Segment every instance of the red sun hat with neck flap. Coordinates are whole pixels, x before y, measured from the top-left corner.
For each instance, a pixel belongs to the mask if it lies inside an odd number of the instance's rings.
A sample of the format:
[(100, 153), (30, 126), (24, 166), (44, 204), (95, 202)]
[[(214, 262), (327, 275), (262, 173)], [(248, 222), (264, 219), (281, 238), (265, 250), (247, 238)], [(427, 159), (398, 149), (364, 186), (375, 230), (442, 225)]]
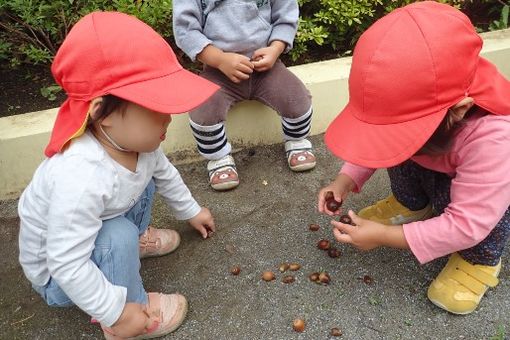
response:
[(445, 116), (448, 109), (466, 97), (472, 97), (477, 105), (493, 114), (510, 115), (510, 82), (501, 75), (494, 65), (479, 56), (483, 41), (475, 31), (469, 19), (460, 11), (450, 6), (430, 1), (414, 3), (396, 10), (377, 21), (360, 37), (354, 51), (349, 79), (349, 102), (330, 125), (325, 134), (325, 143), (336, 156), (351, 163), (371, 168), (383, 168), (397, 165), (413, 156), (428, 140)]
[(50, 157), (61, 151), (70, 140), (82, 134), (85, 129), (91, 101), (98, 97), (111, 94), (149, 109), (164, 114), (173, 114), (186, 112), (198, 106), (218, 90), (218, 86), (182, 68), (168, 43), (150, 27), (135, 17), (116, 12), (93, 12), (80, 19), (73, 27), (56, 54), (51, 70), (56, 81), (67, 93), (68, 97), (59, 110), (53, 129), (50, 141), (45, 150), (46, 156)]

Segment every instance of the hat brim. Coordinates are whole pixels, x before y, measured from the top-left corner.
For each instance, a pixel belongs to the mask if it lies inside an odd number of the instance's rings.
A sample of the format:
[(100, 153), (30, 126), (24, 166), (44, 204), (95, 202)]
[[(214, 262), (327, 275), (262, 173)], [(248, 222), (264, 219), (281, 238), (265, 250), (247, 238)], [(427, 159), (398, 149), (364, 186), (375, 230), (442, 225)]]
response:
[(326, 145), (334, 155), (350, 163), (370, 168), (385, 168), (397, 165), (413, 156), (425, 143), (437, 128), (446, 114), (448, 108), (444, 109), (411, 121), (394, 124), (370, 124), (357, 119), (355, 115), (355, 110), (352, 105), (348, 104), (329, 126), (324, 137)]
[(501, 115), (510, 115), (510, 83), (498, 70), (495, 65), (480, 56), (475, 75), (472, 83), (469, 89), (468, 95), (474, 98), (475, 104), (494, 114)]
[(108, 93), (129, 101), (154, 111), (165, 114), (173, 114), (184, 113), (197, 107), (205, 101), (221, 87), (184, 69), (180, 70), (165, 76), (131, 84), (117, 88), (109, 90)]
[[(186, 70), (183, 69), (165, 76), (128, 85), (106, 92), (154, 111), (165, 114), (176, 114), (186, 112), (195, 108), (204, 102), (221, 87)], [(49, 143), (45, 150), (45, 155), (50, 157), (61, 151), (64, 146), (85, 124), (87, 117), (87, 112), (90, 105), (88, 101), (79, 101), (68, 98), (60, 108), (55, 121)]]

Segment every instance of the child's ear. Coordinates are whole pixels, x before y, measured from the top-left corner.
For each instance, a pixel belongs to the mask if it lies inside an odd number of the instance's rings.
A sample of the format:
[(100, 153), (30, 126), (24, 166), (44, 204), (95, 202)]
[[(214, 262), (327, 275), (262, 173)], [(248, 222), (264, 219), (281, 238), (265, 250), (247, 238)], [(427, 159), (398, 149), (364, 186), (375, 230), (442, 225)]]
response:
[(450, 108), (449, 112), (450, 116), (453, 121), (454, 122), (458, 122), (463, 119), (465, 115), (474, 104), (474, 99), (471, 97), (466, 97), (452, 107)]
[(99, 110), (101, 107), (103, 100), (102, 96), (97, 98), (95, 98), (91, 101), (88, 112), (90, 117), (94, 120), (96, 120), (98, 117)]

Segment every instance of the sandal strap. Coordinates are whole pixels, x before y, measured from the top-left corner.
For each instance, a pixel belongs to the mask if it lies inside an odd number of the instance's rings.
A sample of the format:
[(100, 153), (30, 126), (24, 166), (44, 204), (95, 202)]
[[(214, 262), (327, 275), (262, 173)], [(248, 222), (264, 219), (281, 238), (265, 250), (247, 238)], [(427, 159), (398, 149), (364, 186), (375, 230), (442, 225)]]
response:
[(289, 141), (285, 142), (285, 149), (287, 158), (289, 158), (294, 154), (300, 152), (311, 152), (312, 150), (312, 145), (310, 141), (306, 139), (302, 139), (304, 140), (294, 141)]
[(208, 162), (207, 167), (208, 172), (210, 179), (214, 174), (215, 172), (220, 171), (231, 169), (236, 172), (237, 172), (235, 162), (232, 156), (228, 155), (218, 160), (212, 160)]

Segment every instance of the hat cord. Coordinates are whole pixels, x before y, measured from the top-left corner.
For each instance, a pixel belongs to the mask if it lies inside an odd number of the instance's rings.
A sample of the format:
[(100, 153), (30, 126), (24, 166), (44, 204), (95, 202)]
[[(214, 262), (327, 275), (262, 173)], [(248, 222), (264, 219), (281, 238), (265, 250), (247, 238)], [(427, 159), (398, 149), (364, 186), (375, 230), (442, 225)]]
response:
[(118, 145), (104, 130), (101, 125), (102, 124), (98, 124), (101, 131), (104, 136), (114, 147), (116, 149), (119, 151), (124, 152), (131, 152), (131, 150), (125, 149)]

